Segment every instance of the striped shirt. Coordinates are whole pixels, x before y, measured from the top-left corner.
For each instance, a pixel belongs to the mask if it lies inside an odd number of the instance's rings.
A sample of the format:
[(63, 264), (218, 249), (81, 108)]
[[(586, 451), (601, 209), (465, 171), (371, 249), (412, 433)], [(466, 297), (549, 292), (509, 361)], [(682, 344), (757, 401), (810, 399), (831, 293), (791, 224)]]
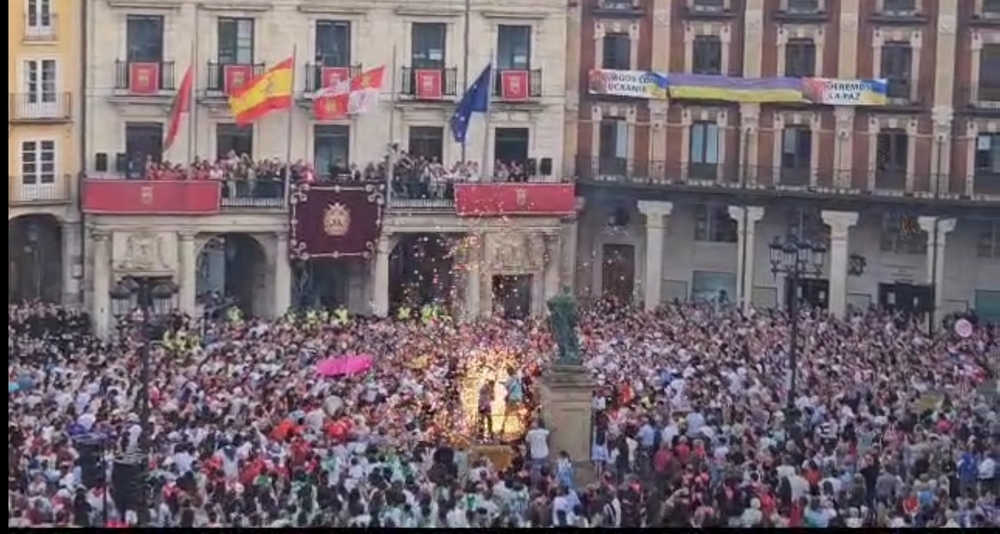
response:
[(620, 502), (617, 498), (605, 504), (603, 511), (604, 527), (620, 528), (622, 524), (622, 511)]

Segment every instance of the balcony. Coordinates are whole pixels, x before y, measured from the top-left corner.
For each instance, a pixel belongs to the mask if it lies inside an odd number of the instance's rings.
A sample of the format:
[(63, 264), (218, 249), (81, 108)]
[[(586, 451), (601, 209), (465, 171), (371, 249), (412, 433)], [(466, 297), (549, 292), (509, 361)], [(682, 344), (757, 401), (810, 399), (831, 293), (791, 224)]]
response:
[(15, 93), (9, 95), (9, 122), (16, 123), (58, 123), (69, 122), (72, 118), (72, 94), (67, 92), (56, 92), (52, 93), (39, 92), (35, 93)]
[(58, 41), (58, 34), (59, 20), (57, 14), (48, 13), (43, 16), (26, 16), (24, 24), (24, 42), (29, 43), (48, 43)]
[(454, 197), (454, 183), (446, 183), (444, 189), (440, 191), (431, 191), (426, 183), (416, 180), (401, 180), (397, 178), (393, 183), (389, 198), (389, 207), (398, 210), (412, 212), (446, 212), (453, 213), (455, 204)]
[(233, 92), (245, 86), (255, 78), (264, 74), (267, 68), (265, 63), (247, 63), (247, 64), (207, 62), (207, 74), (204, 84), (204, 97), (211, 99), (225, 99)]
[(221, 206), (221, 184), (215, 181), (201, 180), (134, 180), (115, 178), (88, 178), (83, 182), (82, 197), (82, 204), (84, 213), (114, 215), (174, 215), (193, 216), (218, 214)]
[(872, 11), (868, 18), (870, 23), (881, 25), (904, 25), (925, 24), (930, 20), (928, 16), (918, 10), (917, 0), (883, 0), (879, 10)]
[(542, 73), (541, 69), (529, 70), (507, 69), (498, 69), (495, 76), (493, 91), (493, 96), (501, 102), (510, 103), (524, 102), (542, 97)]
[(72, 197), (72, 175), (30, 176), (10, 176), (8, 183), (9, 206), (55, 205), (69, 203)]
[(1000, 0), (981, 0), (979, 12), (971, 12), (969, 22), (971, 26), (978, 27), (1000, 27)]
[(993, 115), (1000, 115), (1000, 86), (987, 86), (981, 85), (977, 87), (967, 87), (962, 90), (964, 103), (968, 109), (979, 113)]
[(591, 12), (595, 17), (608, 18), (640, 18), (644, 15), (643, 0), (592, 0), (591, 7)]
[(226, 211), (246, 209), (282, 210), (286, 207), (284, 180), (261, 180), (252, 182), (239, 180), (222, 181), (221, 196), (221, 208)]
[(306, 63), (304, 67), (305, 94), (310, 94), (314, 93), (324, 88), (333, 87), (338, 81), (347, 80), (359, 76), (363, 71), (362, 65), (332, 67), (324, 65), (320, 63)]
[(975, 195), (991, 195), (1000, 196), (1000, 172), (996, 172), (983, 170), (976, 170), (974, 177), (973, 190)]
[(829, 18), (829, 14), (821, 7), (821, 0), (783, 0), (779, 9), (773, 13), (773, 20), (783, 23), (814, 24), (827, 22)]
[(124, 60), (115, 60), (115, 80), (111, 100), (127, 103), (150, 103), (158, 99), (169, 104), (177, 90), (175, 76), (175, 65), (174, 61), (152, 62), (132, 62)]
[(423, 68), (403, 67), (401, 73), (402, 79), (400, 95), (415, 101), (452, 101), (458, 92), (458, 68)]
[(725, 20), (737, 18), (737, 14), (728, 3), (732, 0), (686, 0), (686, 5), (683, 9), (682, 14), (683, 18), (690, 20)]

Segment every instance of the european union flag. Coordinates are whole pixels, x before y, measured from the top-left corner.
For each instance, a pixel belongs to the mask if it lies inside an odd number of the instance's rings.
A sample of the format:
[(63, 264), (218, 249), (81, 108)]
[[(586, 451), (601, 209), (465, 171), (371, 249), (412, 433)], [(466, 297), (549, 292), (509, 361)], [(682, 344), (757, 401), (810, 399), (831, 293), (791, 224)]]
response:
[(450, 121), (450, 126), (454, 140), (458, 143), (465, 143), (470, 119), (473, 113), (487, 113), (489, 104), (492, 65), (487, 65), (481, 73), (467, 90), (458, 105)]

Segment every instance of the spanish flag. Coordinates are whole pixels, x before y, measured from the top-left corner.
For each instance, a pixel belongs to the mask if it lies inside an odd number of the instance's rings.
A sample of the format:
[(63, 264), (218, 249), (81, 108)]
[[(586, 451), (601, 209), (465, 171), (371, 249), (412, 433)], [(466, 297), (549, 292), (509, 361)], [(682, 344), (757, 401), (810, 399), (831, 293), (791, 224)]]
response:
[(230, 96), (229, 102), (236, 124), (243, 125), (252, 123), (271, 112), (290, 108), (292, 103), (294, 59), (290, 58), (276, 65), (260, 76), (256, 77), (242, 89)]

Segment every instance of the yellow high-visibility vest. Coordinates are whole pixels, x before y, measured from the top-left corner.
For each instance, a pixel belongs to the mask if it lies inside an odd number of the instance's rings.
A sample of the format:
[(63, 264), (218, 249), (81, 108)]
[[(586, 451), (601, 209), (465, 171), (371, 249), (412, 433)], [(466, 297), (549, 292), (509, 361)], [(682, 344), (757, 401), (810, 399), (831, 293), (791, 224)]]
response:
[(409, 307), (403, 306), (398, 309), (397, 315), (398, 320), (406, 320), (410, 319), (411, 315), (411, 311)]
[(336, 321), (340, 324), (347, 324), (349, 321), (349, 314), (346, 308), (340, 306), (336, 311), (335, 309)]

